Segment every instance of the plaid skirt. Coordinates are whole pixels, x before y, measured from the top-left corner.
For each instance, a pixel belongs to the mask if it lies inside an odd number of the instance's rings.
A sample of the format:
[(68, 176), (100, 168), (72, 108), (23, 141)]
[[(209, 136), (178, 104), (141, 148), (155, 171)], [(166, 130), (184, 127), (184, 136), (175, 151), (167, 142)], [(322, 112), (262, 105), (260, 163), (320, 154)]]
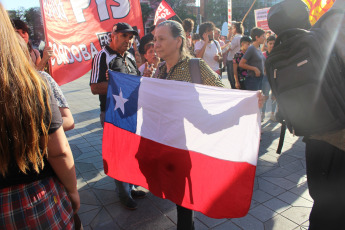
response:
[(45, 179), (44, 179), (27, 184), (22, 184), (2, 189), (0, 189), (0, 229), (12, 230), (21, 229), (25, 230), (34, 229), (47, 229), (51, 230), (66, 229), (73, 229), (73, 213), (72, 206), (64, 187), (55, 177), (50, 177)]

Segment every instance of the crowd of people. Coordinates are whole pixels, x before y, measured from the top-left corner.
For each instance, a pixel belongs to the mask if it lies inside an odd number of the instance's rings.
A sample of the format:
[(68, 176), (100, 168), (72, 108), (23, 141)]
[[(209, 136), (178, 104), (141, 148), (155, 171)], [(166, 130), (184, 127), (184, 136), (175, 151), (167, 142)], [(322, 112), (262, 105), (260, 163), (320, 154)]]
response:
[[(10, 21), (6, 11), (0, 3), (0, 83), (1, 87), (0, 110), (1, 139), (0, 154), (0, 201), (0, 229), (22, 229), (29, 225), (31, 229), (73, 229), (75, 216), (80, 206), (73, 156), (64, 132), (74, 128), (74, 120), (62, 91), (50, 75), (42, 71), (52, 54), (51, 48), (45, 48), (42, 59), (39, 54), (30, 44), (27, 25), (19, 20)], [(270, 87), (265, 71), (265, 61), (274, 47), (276, 35), (257, 27), (251, 29), (250, 36), (245, 36), (242, 22), (233, 22), (226, 37), (220, 35), (220, 29), (216, 28), (213, 22), (205, 22), (200, 25), (198, 34), (194, 33), (194, 21), (186, 18), (182, 23), (162, 18), (151, 28), (151, 32), (140, 39), (139, 47), (134, 40), (139, 37), (138, 32), (125, 22), (116, 23), (111, 30), (111, 41), (93, 58), (90, 82), (91, 93), (99, 96), (100, 106), (100, 121), (103, 128), (104, 122), (107, 90), (109, 77), (106, 71), (111, 70), (128, 74), (161, 79), (193, 82), (189, 67), (192, 59), (197, 57), (201, 76), (201, 83), (205, 85), (224, 87), (221, 80), (222, 72), (226, 71), (231, 88), (235, 90), (248, 90), (257, 91), (262, 90), (263, 94), (258, 94), (258, 102), (264, 120), (266, 109), (266, 102), (270, 95)], [(315, 203), (310, 221), (311, 229), (322, 229), (317, 227), (319, 223), (332, 221), (336, 227), (342, 226), (345, 208), (343, 196), (318, 187), (321, 183), (317, 178), (314, 164), (316, 160), (311, 154), (321, 145), (325, 152), (333, 151), (332, 156), (337, 156), (338, 162), (344, 161), (345, 157), (339, 157), (345, 151), (343, 143), (335, 145), (324, 139), (312, 138), (307, 140), (307, 175), (314, 185), (309, 188)], [(133, 185), (115, 179), (116, 189), (122, 205), (126, 208), (133, 210), (137, 209), (136, 199), (145, 197), (146, 193)], [(177, 230), (194, 229), (193, 211), (182, 207), (177, 202)], [(344, 170), (339, 167), (338, 175), (330, 177), (338, 183), (344, 183)], [(270, 119), (275, 122), (276, 100), (271, 94), (272, 108)], [(332, 216), (325, 214), (324, 208), (328, 211), (335, 206), (337, 212), (331, 212)], [(344, 0), (337, 0), (338, 6), (345, 8)], [(331, 205), (324, 204), (325, 200), (330, 201)], [(345, 192), (342, 186), (338, 192)], [(322, 197), (317, 196), (322, 189)], [(329, 193), (335, 196), (328, 199)], [(345, 44), (340, 44), (342, 51)], [(326, 146), (322, 142), (331, 143)], [(323, 153), (319, 153), (321, 159)]]
[[(253, 28), (249, 36), (244, 35), (244, 29), (241, 22), (233, 22), (229, 27), (227, 36), (221, 36), (221, 30), (215, 26), (214, 22), (205, 22), (200, 25), (198, 33), (193, 33), (194, 29), (194, 21), (187, 17), (182, 23), (186, 38), (187, 45), (189, 52), (191, 58), (197, 58), (201, 59), (222, 79), (223, 71), (227, 72), (229, 82), (232, 89), (251, 90), (262, 90), (265, 97), (265, 102), (262, 111), (261, 117), (263, 122), (265, 117), (266, 107), (266, 102), (269, 98), (270, 92), (270, 86), (265, 71), (264, 66), (266, 58), (273, 48), (276, 36), (270, 31), (265, 31), (260, 28)], [(152, 68), (151, 72), (156, 69), (160, 60), (165, 60), (157, 55), (154, 46), (155, 25), (151, 27), (151, 32), (140, 40), (139, 52), (142, 56), (134, 54), (136, 49), (129, 50), (136, 58), (136, 63), (142, 64), (139, 68), (142, 76), (144, 74), (145, 66)], [(274, 97), (271, 93), (272, 108), (270, 120), (276, 122), (275, 114), (276, 102)], [(158, 21), (157, 26), (166, 19), (163, 18)], [(151, 46), (146, 46), (148, 42)]]

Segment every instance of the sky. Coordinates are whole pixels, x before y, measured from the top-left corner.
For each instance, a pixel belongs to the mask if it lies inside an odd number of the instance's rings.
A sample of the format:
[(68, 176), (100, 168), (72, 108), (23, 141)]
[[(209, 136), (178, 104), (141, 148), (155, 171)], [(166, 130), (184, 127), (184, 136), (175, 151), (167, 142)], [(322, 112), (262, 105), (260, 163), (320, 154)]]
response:
[(16, 10), (20, 8), (20, 7), (24, 7), (25, 9), (33, 7), (39, 7), (40, 5), (39, 0), (0, 0), (0, 1), (3, 5), (6, 10)]

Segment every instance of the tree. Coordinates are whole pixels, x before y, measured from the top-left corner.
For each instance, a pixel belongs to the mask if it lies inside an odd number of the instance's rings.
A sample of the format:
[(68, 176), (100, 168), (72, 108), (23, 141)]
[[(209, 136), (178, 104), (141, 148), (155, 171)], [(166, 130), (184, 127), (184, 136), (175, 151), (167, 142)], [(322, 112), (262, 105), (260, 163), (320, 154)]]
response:
[(227, 21), (227, 12), (228, 4), (227, 0), (208, 0), (207, 5), (205, 9), (207, 17), (207, 21), (209, 21), (213, 22), (216, 26), (216, 27), (221, 28), (223, 22)]
[(29, 36), (31, 41), (34, 45), (38, 45), (38, 43), (42, 40), (44, 40), (44, 31), (41, 14), (40, 9), (39, 7), (26, 9), (26, 10), (22, 7), (18, 9), (9, 13), (11, 19), (19, 19), (23, 21), (28, 25), (29, 29)]
[[(232, 20), (235, 21), (239, 21), (239, 22), (243, 20), (243, 18), (249, 9), (252, 4), (254, 0), (234, 0), (232, 1), (233, 5), (232, 12)], [(257, 0), (249, 13), (243, 24), (245, 31), (246, 34), (249, 35), (250, 31), (255, 25), (254, 10), (262, 8), (259, 4)]]
[(152, 14), (153, 10), (149, 4), (145, 3), (140, 3), (141, 6), (143, 21), (144, 26), (147, 20), (150, 16)]
[(195, 23), (196, 21), (196, 15), (193, 14), (193, 9), (195, 4), (195, 0), (167, 0), (166, 2), (169, 4), (178, 16), (177, 18), (177, 16), (174, 17), (176, 21), (178, 21), (182, 23), (178, 18), (179, 17), (182, 21), (183, 20), (187, 18), (191, 18)]
[(25, 11), (24, 16), (26, 21), (28, 25), (31, 30), (31, 37), (32, 41), (39, 42), (40, 40), (44, 40), (44, 32), (42, 20), (40, 10), (40, 8), (36, 7), (38, 8), (31, 8)]

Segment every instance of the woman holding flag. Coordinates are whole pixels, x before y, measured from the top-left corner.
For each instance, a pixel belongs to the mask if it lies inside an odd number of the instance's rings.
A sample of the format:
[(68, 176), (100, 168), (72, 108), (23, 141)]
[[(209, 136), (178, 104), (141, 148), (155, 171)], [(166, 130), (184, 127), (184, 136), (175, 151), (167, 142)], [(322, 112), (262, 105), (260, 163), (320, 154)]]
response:
[[(181, 24), (175, 21), (168, 20), (168, 21), (163, 22), (156, 26), (156, 30), (154, 38), (154, 47), (158, 57), (166, 61), (159, 64), (154, 77), (162, 79), (192, 82), (192, 78), (189, 69), (191, 58), (191, 56), (187, 45), (185, 32)], [(177, 202), (177, 230), (185, 230), (194, 229), (193, 211), (178, 205), (183, 202), (181, 199), (181, 203)], [(202, 84), (207, 85), (223, 87), (223, 85), (218, 76), (201, 58), (199, 64), (200, 72), (201, 76), (200, 76)], [(263, 96), (261, 96), (259, 102), (260, 107), (262, 107), (263, 101)], [(180, 164), (188, 164), (188, 158)], [(185, 175), (187, 181), (190, 180), (189, 175)], [(185, 179), (181, 182), (185, 185)], [(191, 201), (192, 199), (192, 191), (190, 191), (191, 195)], [(189, 181), (189, 185), (191, 185), (192, 181)], [(179, 184), (179, 181), (175, 182)]]

